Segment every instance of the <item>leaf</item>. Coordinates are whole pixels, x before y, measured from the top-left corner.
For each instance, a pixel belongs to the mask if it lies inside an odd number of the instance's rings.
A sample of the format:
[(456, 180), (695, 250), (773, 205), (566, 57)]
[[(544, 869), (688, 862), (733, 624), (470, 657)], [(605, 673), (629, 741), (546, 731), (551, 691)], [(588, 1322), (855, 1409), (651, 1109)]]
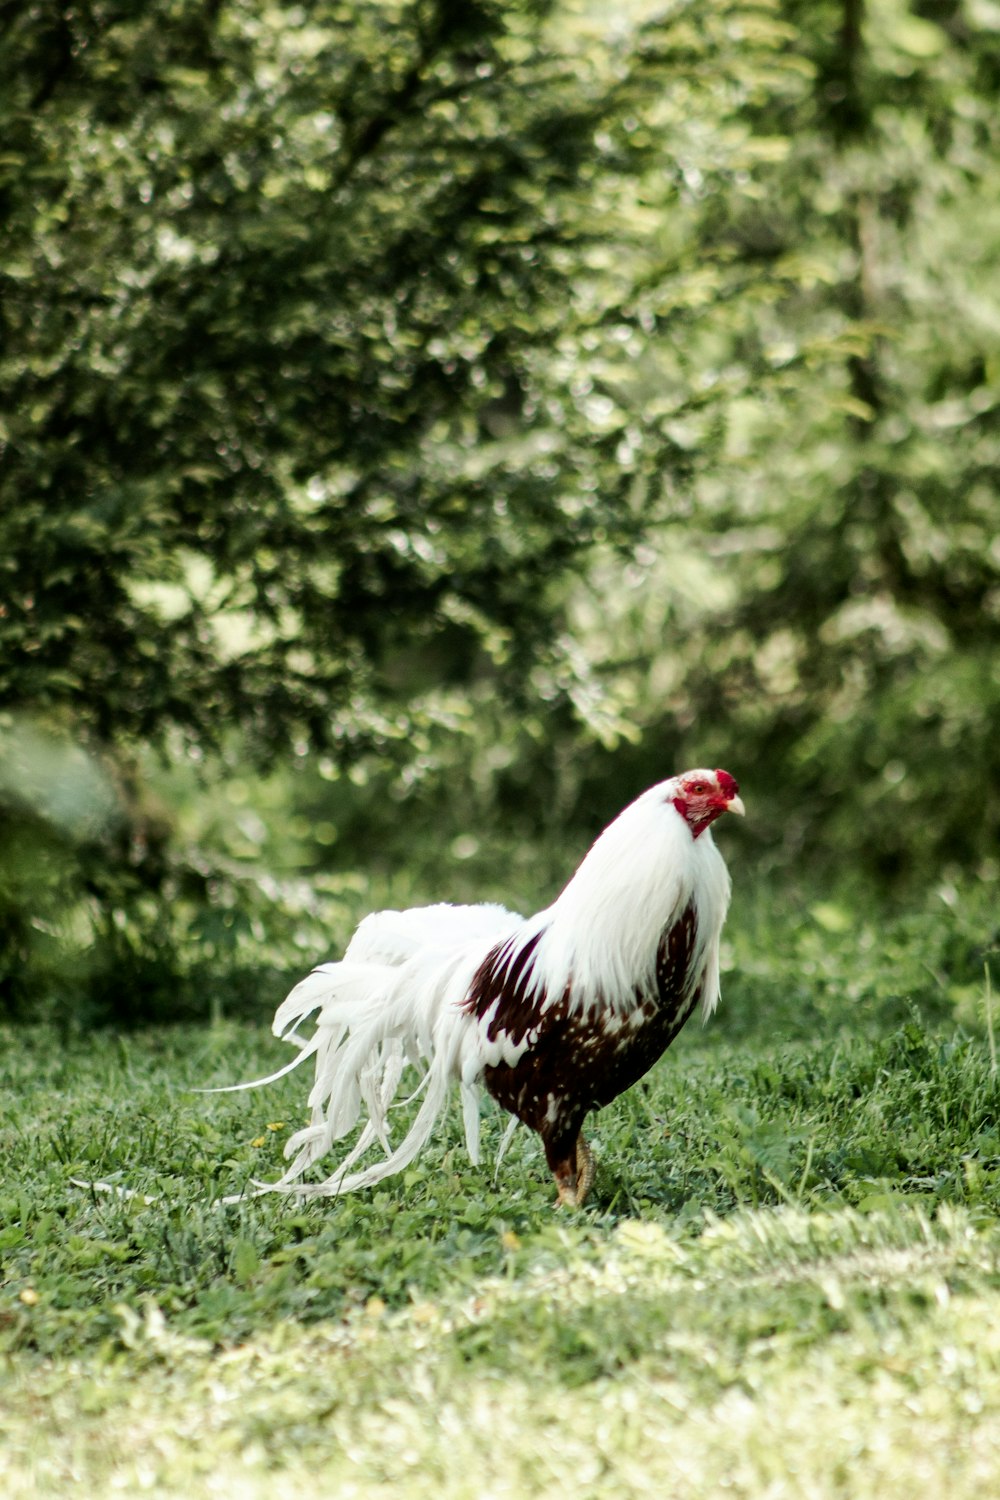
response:
[(839, 934), (849, 931), (854, 924), (854, 915), (845, 908), (832, 902), (819, 902), (812, 905), (809, 909), (814, 919), (825, 931), (835, 934)]
[(233, 1272), (236, 1280), (239, 1284), (245, 1286), (255, 1277), (260, 1268), (260, 1261), (259, 1254), (255, 1245), (252, 1241), (245, 1239), (237, 1239), (234, 1245), (232, 1253)]

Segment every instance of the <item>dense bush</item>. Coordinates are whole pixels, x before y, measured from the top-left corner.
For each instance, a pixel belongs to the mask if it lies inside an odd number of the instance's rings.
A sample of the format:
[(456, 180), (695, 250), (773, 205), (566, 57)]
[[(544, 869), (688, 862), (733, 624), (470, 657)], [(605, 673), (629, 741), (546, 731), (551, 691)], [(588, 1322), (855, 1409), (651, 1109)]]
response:
[(369, 894), (354, 877), (421, 898), (468, 886), (532, 900), (630, 794), (684, 762), (730, 763), (752, 796), (751, 854), (761, 867), (920, 886), (958, 871), (995, 881), (1000, 619), (1000, 321), (991, 271), (1000, 243), (996, 99), (1000, 44), (990, 8), (952, 0), (723, 0), (589, 14), (554, 0), (411, 0), (266, 9), (157, 0), (141, 11), (109, 1), (83, 6), (8, 4), (0, 94), (4, 352), (0, 372), (0, 790), (7, 854), (0, 886), (1, 1003), (18, 1014), (89, 985), (91, 1015), (160, 1013), (201, 961), (217, 977), (311, 944), (295, 898), (259, 877), (327, 867), (354, 896), (314, 922), (338, 927)]

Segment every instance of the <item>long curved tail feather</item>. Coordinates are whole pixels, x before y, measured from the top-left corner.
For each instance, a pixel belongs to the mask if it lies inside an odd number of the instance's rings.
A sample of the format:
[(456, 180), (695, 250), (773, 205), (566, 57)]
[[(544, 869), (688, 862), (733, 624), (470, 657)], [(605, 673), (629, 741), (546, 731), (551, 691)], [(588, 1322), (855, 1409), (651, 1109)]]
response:
[[(449, 953), (417, 953), (400, 964), (345, 960), (320, 966), (296, 986), (274, 1015), (273, 1032), (301, 1047), (297, 1058), (270, 1077), (280, 1077), (315, 1056), (315, 1076), (309, 1096), (310, 1122), (289, 1139), (284, 1153), (290, 1164), (276, 1182), (254, 1182), (253, 1195), (277, 1191), (304, 1196), (336, 1196), (372, 1185), (408, 1166), (426, 1144), (456, 1082), (460, 1084), (466, 1142), (473, 1164), (479, 1161), (479, 1079), (482, 1069), (476, 1027), (462, 1005), (482, 944), (465, 944)], [(356, 1128), (364, 1113), (367, 1117), (354, 1144), (322, 1182), (305, 1182), (308, 1171)], [(388, 1111), (404, 1106), (423, 1094), (420, 1106), (402, 1141), (392, 1144)], [(413, 1064), (423, 1073), (417, 1085), (400, 1097), (407, 1064)], [(296, 1033), (314, 1015), (316, 1032), (306, 1041)], [(361, 1165), (375, 1144), (382, 1146), (382, 1159)], [(240, 1201), (242, 1193), (224, 1201)]]

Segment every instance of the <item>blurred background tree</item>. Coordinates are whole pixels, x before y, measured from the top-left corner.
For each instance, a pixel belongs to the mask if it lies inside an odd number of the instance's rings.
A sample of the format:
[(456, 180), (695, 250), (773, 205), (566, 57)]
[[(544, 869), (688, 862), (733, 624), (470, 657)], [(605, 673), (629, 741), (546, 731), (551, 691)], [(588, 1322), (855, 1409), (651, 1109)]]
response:
[(997, 489), (1000, 305), (991, 270), (1000, 247), (996, 100), (1000, 10), (988, 2), (720, 0), (608, 7), (565, 0), (427, 0), (251, 6), (239, 2), (2, 6), (3, 394), (0, 463), (0, 789), (8, 857), (0, 885), (1, 1006), (23, 1016), (47, 1002), (88, 1019), (173, 1015), (213, 994), (274, 996), (260, 969), (332, 945), (374, 900), (493, 894), (528, 904), (547, 895), (591, 834), (639, 788), (685, 761), (731, 765), (754, 798), (756, 859), (819, 880), (832, 870), (924, 884), (952, 866), (996, 878), (1000, 516)]
[[(685, 724), (683, 759), (695, 754), (709, 724), (718, 756), (744, 767), (766, 825), (781, 830), (781, 857), (835, 862), (893, 881), (925, 882), (946, 864), (972, 866), (993, 881), (1000, 814), (995, 747), (1000, 733), (1000, 298), (988, 268), (1000, 249), (998, 119), (991, 100), (1000, 78), (1000, 8), (980, 4), (839, 1), (781, 8), (813, 81), (792, 103), (772, 98), (749, 113), (778, 146), (764, 194), (715, 204), (721, 231), (740, 254), (768, 260), (774, 296), (724, 347), (741, 371), (761, 371), (726, 408), (724, 434), (702, 458), (692, 489), (691, 519), (676, 529), (678, 547), (712, 559), (717, 592), (678, 598), (650, 618), (650, 586), (669, 564), (649, 553), (641, 588), (642, 634), (621, 657), (622, 633), (610, 632), (612, 674), (628, 660), (639, 663), (646, 722), (662, 736)], [(675, 619), (685, 635), (684, 658), (668, 661), (658, 645)]]

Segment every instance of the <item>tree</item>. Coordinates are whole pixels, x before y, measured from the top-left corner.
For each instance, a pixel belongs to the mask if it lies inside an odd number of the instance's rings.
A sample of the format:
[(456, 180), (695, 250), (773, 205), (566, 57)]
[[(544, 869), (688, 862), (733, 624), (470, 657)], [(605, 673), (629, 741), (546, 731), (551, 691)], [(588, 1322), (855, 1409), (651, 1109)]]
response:
[[(995, 18), (987, 7), (852, 0), (805, 6), (788, 0), (781, 12), (811, 85), (798, 95), (752, 102), (745, 116), (776, 149), (767, 178), (714, 204), (719, 228), (739, 264), (755, 253), (770, 268), (754, 299), (700, 319), (690, 363), (724, 368), (735, 396), (712, 412), (718, 431), (694, 465), (691, 514), (665, 528), (624, 589), (621, 570), (605, 560), (596, 605), (581, 598), (579, 624), (596, 677), (611, 681), (642, 731), (631, 758), (638, 781), (650, 775), (657, 745), (673, 742), (681, 760), (712, 750), (719, 762), (743, 768), (757, 806), (763, 847), (853, 872), (920, 882), (944, 868), (971, 868), (996, 879), (999, 616), (1000, 315), (991, 267), (1000, 253), (997, 88), (1000, 53)], [(618, 600), (615, 631), (608, 631), (608, 600)]]
[[(218, 752), (235, 734), (263, 768), (313, 746), (345, 765), (362, 753), (392, 753), (478, 683), (522, 716), (547, 698), (571, 699), (574, 655), (559, 645), (565, 586), (595, 541), (627, 548), (673, 500), (670, 479), (691, 465), (674, 427), (694, 397), (680, 387), (650, 410), (614, 393), (649, 341), (635, 288), (665, 254), (675, 261), (671, 302), (678, 315), (732, 293), (722, 261), (691, 239), (693, 182), (747, 173), (739, 115), (751, 96), (792, 81), (769, 2), (690, 4), (621, 35), (552, 0), (407, 0), (258, 8), (235, 1), (157, 0), (140, 10), (111, 1), (65, 6), (4, 4), (3, 203), (4, 428), (0, 456), (0, 576), (5, 578), (0, 703), (11, 714), (68, 730), (118, 790), (123, 820), (75, 847), (58, 895), (82, 881), (109, 939), (127, 875), (135, 902), (164, 887), (168, 846), (131, 788), (135, 747)], [(12, 951), (23, 969), (26, 903), (14, 893)]]

